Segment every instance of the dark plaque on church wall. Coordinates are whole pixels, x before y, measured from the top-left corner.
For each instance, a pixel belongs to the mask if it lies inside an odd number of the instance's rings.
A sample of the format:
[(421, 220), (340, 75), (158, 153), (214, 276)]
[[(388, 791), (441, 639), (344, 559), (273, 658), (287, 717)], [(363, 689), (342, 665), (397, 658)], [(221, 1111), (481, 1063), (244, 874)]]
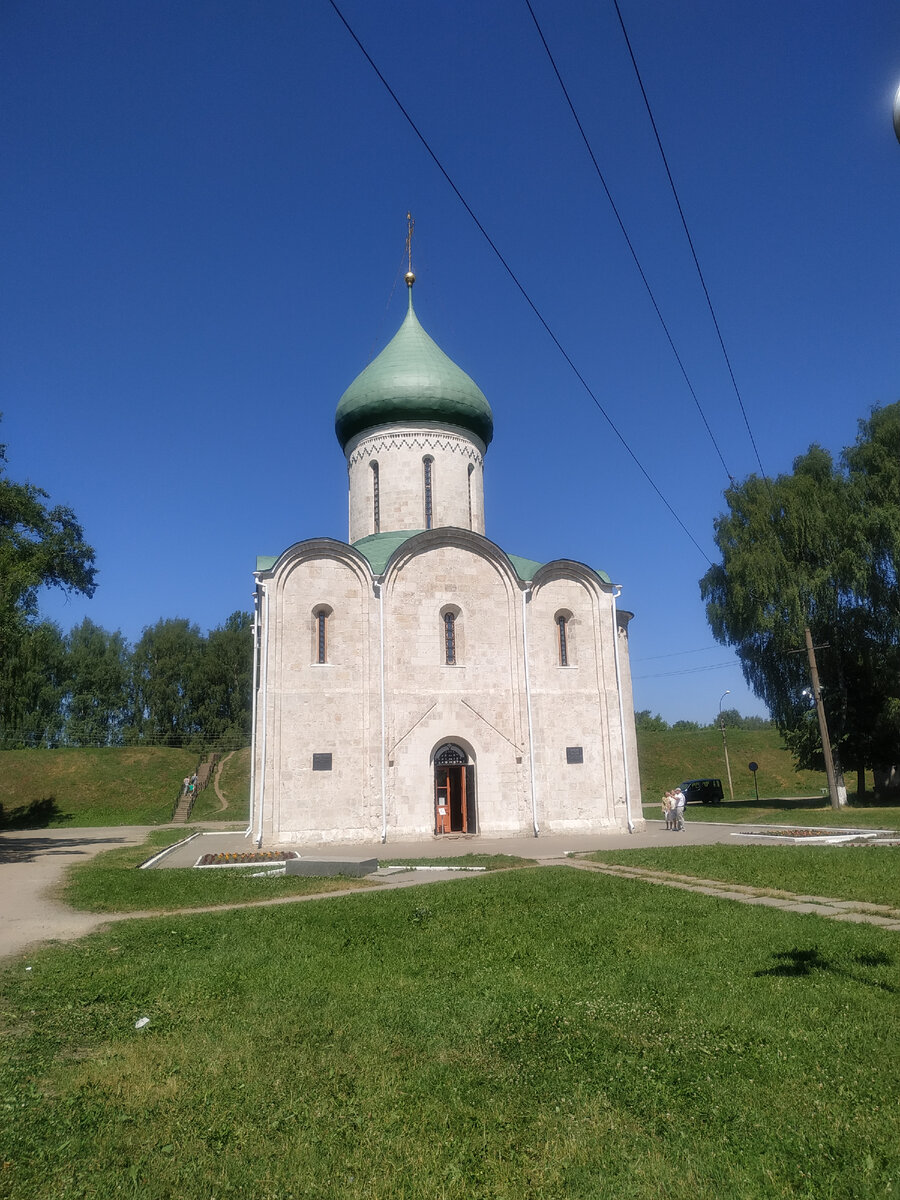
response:
[(566, 747), (566, 760), (567, 764), (583, 764), (583, 747), (580, 746)]
[(328, 771), (332, 770), (332, 753), (314, 753), (312, 768), (315, 771)]

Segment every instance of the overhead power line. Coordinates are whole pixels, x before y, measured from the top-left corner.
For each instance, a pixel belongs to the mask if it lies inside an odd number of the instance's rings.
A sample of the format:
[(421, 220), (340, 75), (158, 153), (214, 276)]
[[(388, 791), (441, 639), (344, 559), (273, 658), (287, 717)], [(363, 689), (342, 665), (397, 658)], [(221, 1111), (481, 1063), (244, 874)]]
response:
[(766, 478), (755, 439), (711, 298), (688, 226), (684, 212), (662, 143), (653, 113), (617, 0), (613, 0), (615, 9), (658, 147), (691, 253), (706, 300), (720, 346), (761, 474)]
[(589, 155), (635, 265), (695, 404), (711, 441), (730, 482), (734, 484), (734, 478), (726, 463), (720, 447), (713, 433), (663, 315), (617, 206), (613, 198), (589, 140), (530, 1), (525, 0), (539, 37)]
[(733, 660), (693, 668), (636, 676), (634, 676), (635, 681), (641, 680), (679, 676), (690, 674), (700, 673), (727, 668), (734, 668), (735, 664)]
[(648, 483), (679, 526), (708, 564), (713, 565), (711, 560), (664, 495), (611, 418), (590, 386), (485, 228), (390, 85), (341, 11), (335, 0), (329, 0), (331, 6), (418, 139), (469, 215), (524, 299), (535, 315), (617, 438)]
[(661, 659), (705, 652), (719, 648), (716, 644), (710, 646), (674, 652), (669, 652), (665, 654), (649, 656), (645, 656), (635, 659), (631, 659), (632, 663), (645, 662)]

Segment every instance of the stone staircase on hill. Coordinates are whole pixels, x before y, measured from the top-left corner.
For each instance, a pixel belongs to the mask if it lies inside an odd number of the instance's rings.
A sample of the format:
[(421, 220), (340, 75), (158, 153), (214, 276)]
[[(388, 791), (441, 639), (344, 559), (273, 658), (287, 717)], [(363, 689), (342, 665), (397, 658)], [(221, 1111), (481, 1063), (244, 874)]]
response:
[(196, 780), (193, 792), (180, 791), (173, 810), (172, 823), (186, 823), (190, 817), (193, 806), (199, 793), (207, 787), (211, 780), (217, 764), (221, 756), (219, 752), (214, 752), (200, 762), (195, 773)]

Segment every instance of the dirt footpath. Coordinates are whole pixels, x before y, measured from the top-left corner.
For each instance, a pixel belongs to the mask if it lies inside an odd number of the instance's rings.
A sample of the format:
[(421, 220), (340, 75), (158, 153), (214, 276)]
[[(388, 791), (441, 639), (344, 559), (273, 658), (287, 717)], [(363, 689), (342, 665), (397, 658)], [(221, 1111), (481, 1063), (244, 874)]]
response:
[(77, 912), (53, 899), (51, 894), (69, 865), (86, 861), (103, 850), (143, 843), (152, 827), (112, 827), (81, 829), (53, 829), (7, 832), (0, 835), (0, 957), (6, 957), (20, 952), (33, 943), (55, 939), (71, 941), (103, 925), (107, 919), (104, 915)]

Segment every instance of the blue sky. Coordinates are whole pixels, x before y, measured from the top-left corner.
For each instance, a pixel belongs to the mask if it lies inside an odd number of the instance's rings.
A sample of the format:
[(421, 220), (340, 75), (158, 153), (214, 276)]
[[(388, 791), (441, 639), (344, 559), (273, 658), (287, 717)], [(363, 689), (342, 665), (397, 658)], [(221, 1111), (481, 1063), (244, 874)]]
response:
[[(315, 534), (346, 538), (346, 469), (332, 426), (340, 394), (403, 320), (406, 211), (415, 215), (416, 312), (430, 334), (479, 384), (493, 406), (496, 434), (486, 460), (486, 532), (507, 551), (543, 561), (566, 556), (603, 568), (624, 588), (620, 604), (633, 610), (632, 655), (636, 705), (675, 719), (711, 720), (723, 693), (745, 714), (765, 711), (747, 690), (733, 654), (712, 641), (698, 590), (727, 479), (662, 332), (522, 0), (457, 0), (452, 4), (341, 0), (342, 11), (627, 441), (704, 552), (675, 523), (550, 340), (327, 2), (10, 1), (0, 12), (0, 210), (3, 216), (0, 396), (10, 478), (31, 480), (74, 509), (97, 553), (98, 589), (92, 601), (47, 595), (43, 609), (66, 629), (85, 616), (132, 639), (160, 617), (185, 616), (207, 630), (250, 603), (254, 558)], [(621, 9), (702, 265), (765, 471), (778, 474), (814, 441), (838, 453), (872, 406), (900, 400), (900, 150), (891, 128), (891, 100), (900, 78), (900, 7), (892, 0), (725, 4), (718, 0), (620, 0)], [(612, 2), (532, 3), (729, 469), (740, 480), (758, 467), (679, 222)]]

